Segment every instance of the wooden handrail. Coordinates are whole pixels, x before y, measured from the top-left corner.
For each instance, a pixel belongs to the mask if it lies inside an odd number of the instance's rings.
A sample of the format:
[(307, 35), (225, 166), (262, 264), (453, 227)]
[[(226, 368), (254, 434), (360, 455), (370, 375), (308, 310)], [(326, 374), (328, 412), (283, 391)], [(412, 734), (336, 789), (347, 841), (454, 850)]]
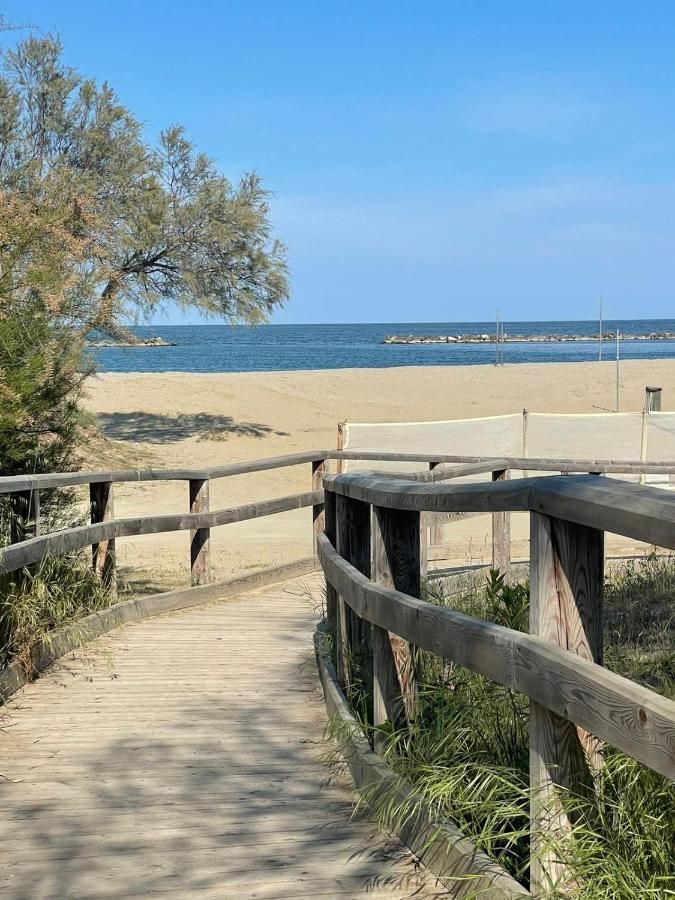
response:
[(588, 475), (539, 477), (482, 484), (424, 484), (367, 473), (325, 476), (324, 486), (337, 494), (385, 508), (443, 513), (454, 512), (536, 512), (665, 547), (675, 550), (675, 496), (656, 488)]
[(321, 450), (313, 450), (305, 452), (199, 469), (116, 470), (66, 472), (29, 475), (0, 476), (0, 495), (24, 491), (70, 487), (107, 482), (116, 483), (155, 481), (180, 481), (216, 479), (330, 459), (341, 460), (445, 464), (485, 464), (487, 471), (504, 466), (516, 471), (575, 472), (589, 472), (622, 474), (675, 474), (675, 461), (654, 461), (646, 463), (636, 460), (543, 458), (468, 456), (443, 454)]
[(321, 535), (318, 546), (320, 561), (327, 579), (340, 596), (359, 617), (405, 639), (419, 648), (424, 649), (524, 694), (557, 714), (575, 722), (659, 773), (675, 781), (675, 702), (587, 660), (537, 637), (496, 625), (422, 600), (373, 582), (340, 555), (325, 535)]
[[(558, 790), (587, 791), (602, 760), (599, 741), (607, 741), (660, 774), (675, 780), (675, 702), (604, 668), (602, 620), (605, 531), (675, 549), (675, 497), (661, 490), (592, 475), (534, 477), (509, 482), (507, 468), (495, 467), (491, 483), (461, 484), (430, 483), (427, 472), (410, 478), (363, 472), (325, 477), (326, 533), (318, 541), (318, 553), (327, 579), (327, 612), (344, 686), (355, 678), (367, 689), (372, 685), (370, 706), (376, 744), (394, 721), (416, 717), (417, 691), (414, 647), (421, 648), (525, 694), (530, 700), (529, 720), (532, 854), (529, 862), (533, 894), (563, 890), (570, 877), (554, 848), (573, 828)], [(493, 513), (493, 555), (503, 574), (510, 558), (507, 516), (513, 511), (530, 512), (530, 570), (529, 635), (498, 626), (420, 599), (420, 519), (425, 513)], [(454, 471), (476, 474), (460, 465)]]
[(323, 489), (236, 507), (207, 512), (114, 519), (68, 529), (34, 538), (3, 548), (0, 552), (0, 574), (6, 574), (41, 561), (48, 556), (70, 552), (87, 546), (121, 537), (210, 528), (315, 505), (323, 502)]
[(9, 494), (21, 491), (61, 488), (106, 482), (115, 483), (157, 481), (173, 481), (210, 480), (297, 465), (329, 458), (330, 451), (318, 450), (269, 458), (265, 458), (202, 469), (174, 469), (102, 471), (90, 472), (86, 471), (12, 476), (0, 476), (0, 494)]

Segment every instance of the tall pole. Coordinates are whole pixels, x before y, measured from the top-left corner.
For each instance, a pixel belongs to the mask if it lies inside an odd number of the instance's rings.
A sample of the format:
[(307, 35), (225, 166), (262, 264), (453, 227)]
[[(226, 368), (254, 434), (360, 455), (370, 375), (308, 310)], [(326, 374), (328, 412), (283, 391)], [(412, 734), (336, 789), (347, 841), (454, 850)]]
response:
[(619, 413), (620, 401), (620, 346), (619, 342), (620, 338), (620, 334), (617, 327), (616, 336), (616, 412)]
[(496, 309), (496, 323), (495, 346), (495, 366), (499, 366), (499, 309)]
[(602, 351), (603, 329), (603, 323), (602, 319), (603, 315), (602, 302), (602, 296), (599, 302), (599, 361), (602, 361)]

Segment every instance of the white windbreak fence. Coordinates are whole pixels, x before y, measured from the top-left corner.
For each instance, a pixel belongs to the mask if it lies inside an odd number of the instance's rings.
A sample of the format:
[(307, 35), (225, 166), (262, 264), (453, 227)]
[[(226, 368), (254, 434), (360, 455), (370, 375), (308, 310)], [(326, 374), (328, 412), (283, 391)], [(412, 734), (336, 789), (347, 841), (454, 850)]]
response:
[[(566, 459), (603, 459), (640, 461), (675, 462), (675, 412), (647, 413), (562, 414), (532, 413), (436, 422), (346, 423), (341, 426), (343, 449), (353, 451), (415, 453), (463, 456), (479, 456)], [(459, 560), (469, 563), (489, 562), (491, 555), (490, 516), (464, 517), (449, 523), (448, 516), (427, 515), (430, 560)], [(513, 559), (526, 559), (529, 552), (529, 516), (523, 513), (511, 514), (511, 549)], [(410, 463), (350, 460), (343, 463), (344, 470), (419, 471), (425, 469), (425, 463)], [(608, 547), (615, 553), (633, 552), (633, 543), (608, 535)], [(645, 475), (646, 483), (665, 488), (675, 479), (671, 475)], [(461, 481), (490, 481), (490, 473), (461, 479)], [(512, 471), (511, 477), (548, 474), (538, 471), (524, 472)], [(638, 481), (639, 475), (614, 475), (610, 477)]]
[[(496, 456), (565, 459), (609, 459), (616, 460), (675, 461), (675, 412), (571, 414), (530, 413), (434, 422), (368, 423), (346, 423), (342, 425), (344, 450), (377, 452), (434, 453), (463, 456)], [(425, 465), (364, 461), (347, 461), (344, 470), (369, 469), (402, 471), (421, 470)], [(669, 483), (669, 476), (646, 476), (649, 483)]]
[[(521, 456), (523, 444), (523, 417), (519, 414), (501, 416), (431, 422), (375, 423), (346, 423), (342, 425), (344, 450), (413, 453), (428, 454), (439, 453), (463, 456)], [(365, 469), (404, 471), (418, 471), (425, 466), (419, 463), (391, 463), (367, 461), (346, 461), (344, 470)]]

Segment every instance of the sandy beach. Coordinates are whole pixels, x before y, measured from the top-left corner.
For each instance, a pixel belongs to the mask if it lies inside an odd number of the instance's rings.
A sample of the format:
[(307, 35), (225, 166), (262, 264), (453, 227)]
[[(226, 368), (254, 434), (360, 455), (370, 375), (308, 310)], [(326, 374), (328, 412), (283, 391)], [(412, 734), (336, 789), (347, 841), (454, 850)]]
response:
[[(335, 448), (337, 422), (436, 420), (530, 411), (591, 413), (612, 411), (615, 398), (615, 364), (611, 362), (487, 366), (425, 367), (250, 373), (189, 374), (105, 373), (90, 382), (86, 406), (95, 414), (106, 438), (89, 455), (89, 468), (152, 468), (213, 465), (318, 448)], [(223, 576), (305, 557), (311, 552), (310, 512), (304, 510), (217, 529), (212, 534), (214, 575)], [(118, 549), (122, 570), (140, 572), (154, 583), (180, 583), (187, 579), (188, 535), (182, 533), (121, 540)], [(211, 486), (211, 507), (218, 508), (308, 490), (311, 480), (307, 465), (221, 480)], [(621, 410), (641, 410), (646, 384), (663, 387), (663, 409), (675, 409), (675, 360), (621, 362)], [(120, 516), (187, 510), (187, 484), (171, 483), (116, 486), (115, 511)], [(476, 561), (485, 557), (489, 521), (481, 518), (447, 529), (449, 558)], [(514, 555), (527, 555), (527, 522), (514, 522)]]

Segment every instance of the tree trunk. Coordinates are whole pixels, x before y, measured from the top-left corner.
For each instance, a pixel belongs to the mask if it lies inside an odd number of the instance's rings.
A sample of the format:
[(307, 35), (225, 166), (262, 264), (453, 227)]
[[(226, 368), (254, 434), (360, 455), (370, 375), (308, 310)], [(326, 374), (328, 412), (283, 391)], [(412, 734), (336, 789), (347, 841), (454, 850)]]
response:
[(114, 313), (114, 302), (120, 286), (120, 280), (116, 278), (111, 278), (102, 292), (99, 308), (89, 327), (102, 332), (125, 343), (137, 345), (141, 343), (141, 339), (130, 330), (116, 321)]

